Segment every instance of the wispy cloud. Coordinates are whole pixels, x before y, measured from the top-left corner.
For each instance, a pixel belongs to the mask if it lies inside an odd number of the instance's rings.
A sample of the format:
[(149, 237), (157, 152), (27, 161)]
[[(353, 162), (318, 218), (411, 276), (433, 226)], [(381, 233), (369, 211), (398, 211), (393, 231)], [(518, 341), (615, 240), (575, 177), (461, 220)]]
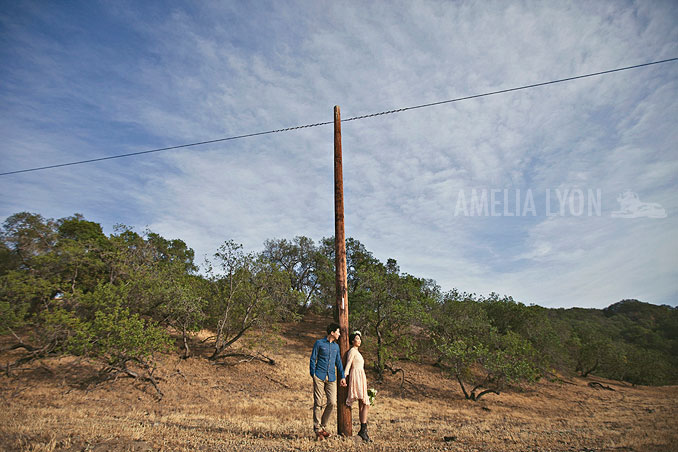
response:
[[(0, 15), (3, 67), (0, 71), (0, 117), (2, 168), (10, 170), (330, 120), (333, 104), (341, 105), (343, 118), (676, 56), (678, 7), (670, 3), (421, 2), (358, 4), (349, 2), (161, 5), (149, 4), (13, 5)], [(524, 302), (556, 306), (603, 306), (627, 297), (676, 305), (678, 260), (676, 178), (677, 64), (671, 64), (343, 124), (347, 234), (359, 239), (380, 258), (397, 257), (403, 271), (436, 279), (445, 289), (507, 293)], [(0, 212), (5, 216), (24, 209), (59, 218), (79, 211), (108, 228), (118, 221), (186, 240), (199, 256), (213, 252), (224, 239), (234, 239), (255, 250), (268, 238), (306, 235), (317, 239), (333, 234), (332, 127), (326, 126), (99, 164), (0, 178)], [(523, 217), (466, 217), (453, 215), (460, 190), (533, 190), (538, 215)], [(601, 189), (603, 209), (602, 216), (545, 216), (545, 191)], [(670, 215), (665, 219), (611, 219), (618, 193), (631, 188), (645, 200), (662, 204)]]

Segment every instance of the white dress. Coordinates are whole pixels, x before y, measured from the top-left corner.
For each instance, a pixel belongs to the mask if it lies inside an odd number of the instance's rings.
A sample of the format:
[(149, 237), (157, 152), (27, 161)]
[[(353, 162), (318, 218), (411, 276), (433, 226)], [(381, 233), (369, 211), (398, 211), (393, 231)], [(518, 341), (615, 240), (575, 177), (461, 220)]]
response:
[(357, 400), (361, 400), (366, 405), (370, 405), (367, 390), (367, 381), (364, 369), (364, 360), (361, 354), (356, 347), (352, 347), (347, 354), (347, 362), (345, 370), (345, 373), (348, 377), (348, 394), (346, 402), (346, 405), (350, 407)]

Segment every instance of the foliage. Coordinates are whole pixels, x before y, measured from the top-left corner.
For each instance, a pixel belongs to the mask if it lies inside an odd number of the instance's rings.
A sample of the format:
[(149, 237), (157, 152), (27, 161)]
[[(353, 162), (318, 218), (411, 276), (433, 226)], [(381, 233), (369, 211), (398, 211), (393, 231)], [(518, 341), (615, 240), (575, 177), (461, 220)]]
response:
[(30, 269), (34, 268), (33, 262), (38, 257), (48, 252), (55, 246), (57, 233), (56, 229), (56, 225), (54, 221), (44, 219), (41, 215), (33, 214), (26, 212), (21, 212), (8, 217), (3, 224), (2, 232), (0, 236), (4, 245), (13, 255), (15, 263), (15, 268)]
[[(27, 353), (23, 361), (61, 352), (99, 359), (109, 368), (125, 369), (130, 361), (152, 370), (154, 353), (168, 345), (168, 330), (179, 332), (184, 357), (191, 355), (190, 335), (204, 328), (214, 331), (212, 359), (221, 356), (247, 332), (274, 333), (282, 321), (294, 321), (311, 310), (329, 316), (335, 304), (334, 238), (323, 238), (317, 243), (303, 236), (265, 241), (262, 253), (245, 253), (240, 245), (227, 240), (199, 272), (192, 250), (180, 239), (167, 239), (149, 230), (140, 234), (125, 225), (116, 225), (113, 235), (104, 234), (101, 226), (78, 214), (55, 220), (24, 211), (6, 218), (0, 230), (0, 334), (13, 334)], [(486, 390), (499, 392), (503, 387), (562, 371), (620, 379), (636, 384), (678, 384), (678, 308), (657, 306), (635, 300), (622, 300), (604, 309), (552, 309), (524, 305), (511, 297), (491, 293), (485, 297), (453, 290), (443, 295), (435, 281), (402, 273), (395, 260), (380, 261), (356, 238), (346, 240), (350, 323), (365, 333), (364, 346), (376, 353), (375, 365), (380, 377), (391, 361), (405, 358), (432, 359), (449, 368), (469, 398), (479, 399)]]
[(0, 335), (25, 325), (28, 318), (41, 310), (45, 303), (48, 303), (55, 290), (54, 286), (50, 281), (46, 280), (31, 272), (12, 270), (0, 276), (0, 319)]
[(104, 357), (111, 367), (126, 367), (127, 361), (135, 361), (147, 364), (153, 353), (163, 349), (168, 343), (168, 337), (165, 331), (149, 321), (141, 318), (138, 314), (131, 314), (127, 308), (115, 306), (109, 312), (97, 311), (93, 320), (87, 331), (98, 340), (91, 342), (90, 353), (95, 356)]
[(633, 300), (623, 300), (602, 310), (576, 308), (551, 310), (547, 313), (552, 320), (570, 325), (571, 335), (563, 352), (573, 357), (573, 369), (583, 375), (595, 374), (604, 377), (628, 381), (634, 384), (678, 384), (678, 309), (667, 306), (658, 306)]
[(427, 286), (427, 281), (405, 274), (400, 274), (399, 268), (395, 260), (389, 259), (385, 265), (375, 260), (367, 258), (353, 264), (353, 292), (348, 294), (351, 305), (349, 312), (351, 323), (362, 331), (372, 333), (376, 339), (376, 358), (375, 367), (381, 379), (387, 362), (397, 358), (411, 356), (414, 350), (414, 328), (426, 325), (429, 320), (427, 306), (430, 300), (426, 297), (427, 293), (423, 289)]
[(219, 249), (212, 260), (206, 261), (206, 272), (208, 282), (204, 296), (207, 301), (206, 308), (206, 324), (215, 331), (214, 351), (210, 359), (215, 359), (253, 327), (267, 328), (279, 321), (290, 317), (289, 307), (297, 304), (289, 299), (298, 299), (299, 292), (292, 290), (289, 285), (289, 274), (278, 270), (277, 266), (260, 256), (244, 253), (241, 245), (228, 240)]
[[(148, 241), (126, 229), (120, 236), (106, 237), (98, 224), (84, 220), (80, 214), (58, 220), (45, 220), (39, 215), (20, 213), (8, 218), (3, 225), (2, 241), (7, 259), (3, 264), (4, 271), (0, 276), (0, 310), (2, 314), (0, 330), (14, 334), (29, 354), (17, 362), (54, 354), (66, 353), (101, 360), (109, 370), (128, 372), (127, 363), (132, 361), (146, 369), (152, 368), (152, 354), (167, 345), (167, 334), (151, 318), (162, 313), (155, 309), (151, 314), (139, 312), (150, 304), (143, 301), (153, 297), (153, 292), (148, 290), (150, 277), (155, 276), (167, 284), (172, 281), (155, 260), (137, 259), (134, 266), (130, 257), (151, 246)], [(20, 326), (32, 327), (31, 343), (27, 343), (13, 332)]]
[(47, 311), (42, 313), (43, 341), (50, 340), (57, 341), (62, 351), (76, 355), (99, 359), (112, 367), (123, 369), (130, 360), (149, 366), (153, 353), (164, 349), (168, 343), (168, 337), (165, 331), (149, 319), (145, 319), (137, 313), (132, 313), (127, 306), (129, 291), (125, 285), (100, 284), (95, 290), (78, 298), (77, 303), (67, 299), (55, 300)]
[(164, 280), (167, 284), (167, 295), (164, 302), (158, 309), (165, 322), (181, 332), (184, 352), (183, 358), (187, 358), (191, 353), (188, 342), (190, 334), (200, 331), (204, 327), (206, 315), (205, 310), (208, 301), (200, 294), (204, 291), (205, 280), (194, 275), (178, 274), (168, 270), (169, 276)]
[(452, 291), (446, 295), (435, 311), (435, 322), (432, 328), (434, 344), (440, 353), (439, 365), (444, 363), (458, 382), (466, 398), (475, 401), (489, 393), (499, 394), (506, 385), (534, 381), (539, 377), (538, 354), (527, 339), (508, 328), (502, 331), (493, 325), (483, 303), (475, 301), (472, 295)]
[(309, 237), (299, 236), (291, 240), (283, 239), (265, 241), (262, 256), (265, 260), (289, 277), (289, 287), (301, 296), (288, 298), (294, 304), (287, 306), (289, 310), (302, 314), (313, 307), (323, 307), (325, 301), (322, 295), (323, 283), (328, 279), (324, 277), (332, 265), (330, 261)]
[(543, 373), (548, 372), (550, 368), (555, 367), (565, 368), (570, 365), (571, 360), (564, 352), (562, 344), (568, 340), (571, 334), (570, 327), (552, 320), (548, 317), (546, 309), (538, 306), (528, 306), (516, 301), (511, 296), (500, 296), (494, 292), (486, 297), (479, 297), (478, 301), (486, 312), (490, 323), (499, 333), (504, 334), (511, 332), (517, 333), (526, 339), (537, 352), (536, 364), (541, 368)]

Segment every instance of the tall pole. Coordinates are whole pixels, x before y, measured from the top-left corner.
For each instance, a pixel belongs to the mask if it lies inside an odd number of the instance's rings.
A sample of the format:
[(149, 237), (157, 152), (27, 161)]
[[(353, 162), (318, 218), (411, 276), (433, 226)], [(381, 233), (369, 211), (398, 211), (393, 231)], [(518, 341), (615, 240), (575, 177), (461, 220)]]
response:
[[(335, 315), (340, 326), (340, 334), (339, 343), (342, 360), (345, 366), (347, 353), (349, 349), (348, 336), (348, 308), (347, 285), (347, 267), (344, 220), (342, 157), (340, 106), (334, 106), (334, 156), (335, 220), (335, 273), (336, 303)], [(338, 435), (352, 436), (351, 409), (344, 404), (348, 393), (348, 389), (339, 385), (337, 393), (338, 398), (337, 409)]]

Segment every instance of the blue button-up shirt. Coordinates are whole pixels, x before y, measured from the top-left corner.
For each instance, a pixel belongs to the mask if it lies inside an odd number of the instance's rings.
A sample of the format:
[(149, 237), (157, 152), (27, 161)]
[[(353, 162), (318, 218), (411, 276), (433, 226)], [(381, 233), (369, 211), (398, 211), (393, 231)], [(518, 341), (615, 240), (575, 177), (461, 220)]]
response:
[(338, 370), (342, 380), (345, 378), (343, 366), (340, 354), (340, 348), (335, 342), (331, 342), (326, 338), (322, 338), (315, 342), (310, 359), (310, 376), (316, 376), (322, 380), (328, 379), (331, 383), (336, 380), (335, 365)]

